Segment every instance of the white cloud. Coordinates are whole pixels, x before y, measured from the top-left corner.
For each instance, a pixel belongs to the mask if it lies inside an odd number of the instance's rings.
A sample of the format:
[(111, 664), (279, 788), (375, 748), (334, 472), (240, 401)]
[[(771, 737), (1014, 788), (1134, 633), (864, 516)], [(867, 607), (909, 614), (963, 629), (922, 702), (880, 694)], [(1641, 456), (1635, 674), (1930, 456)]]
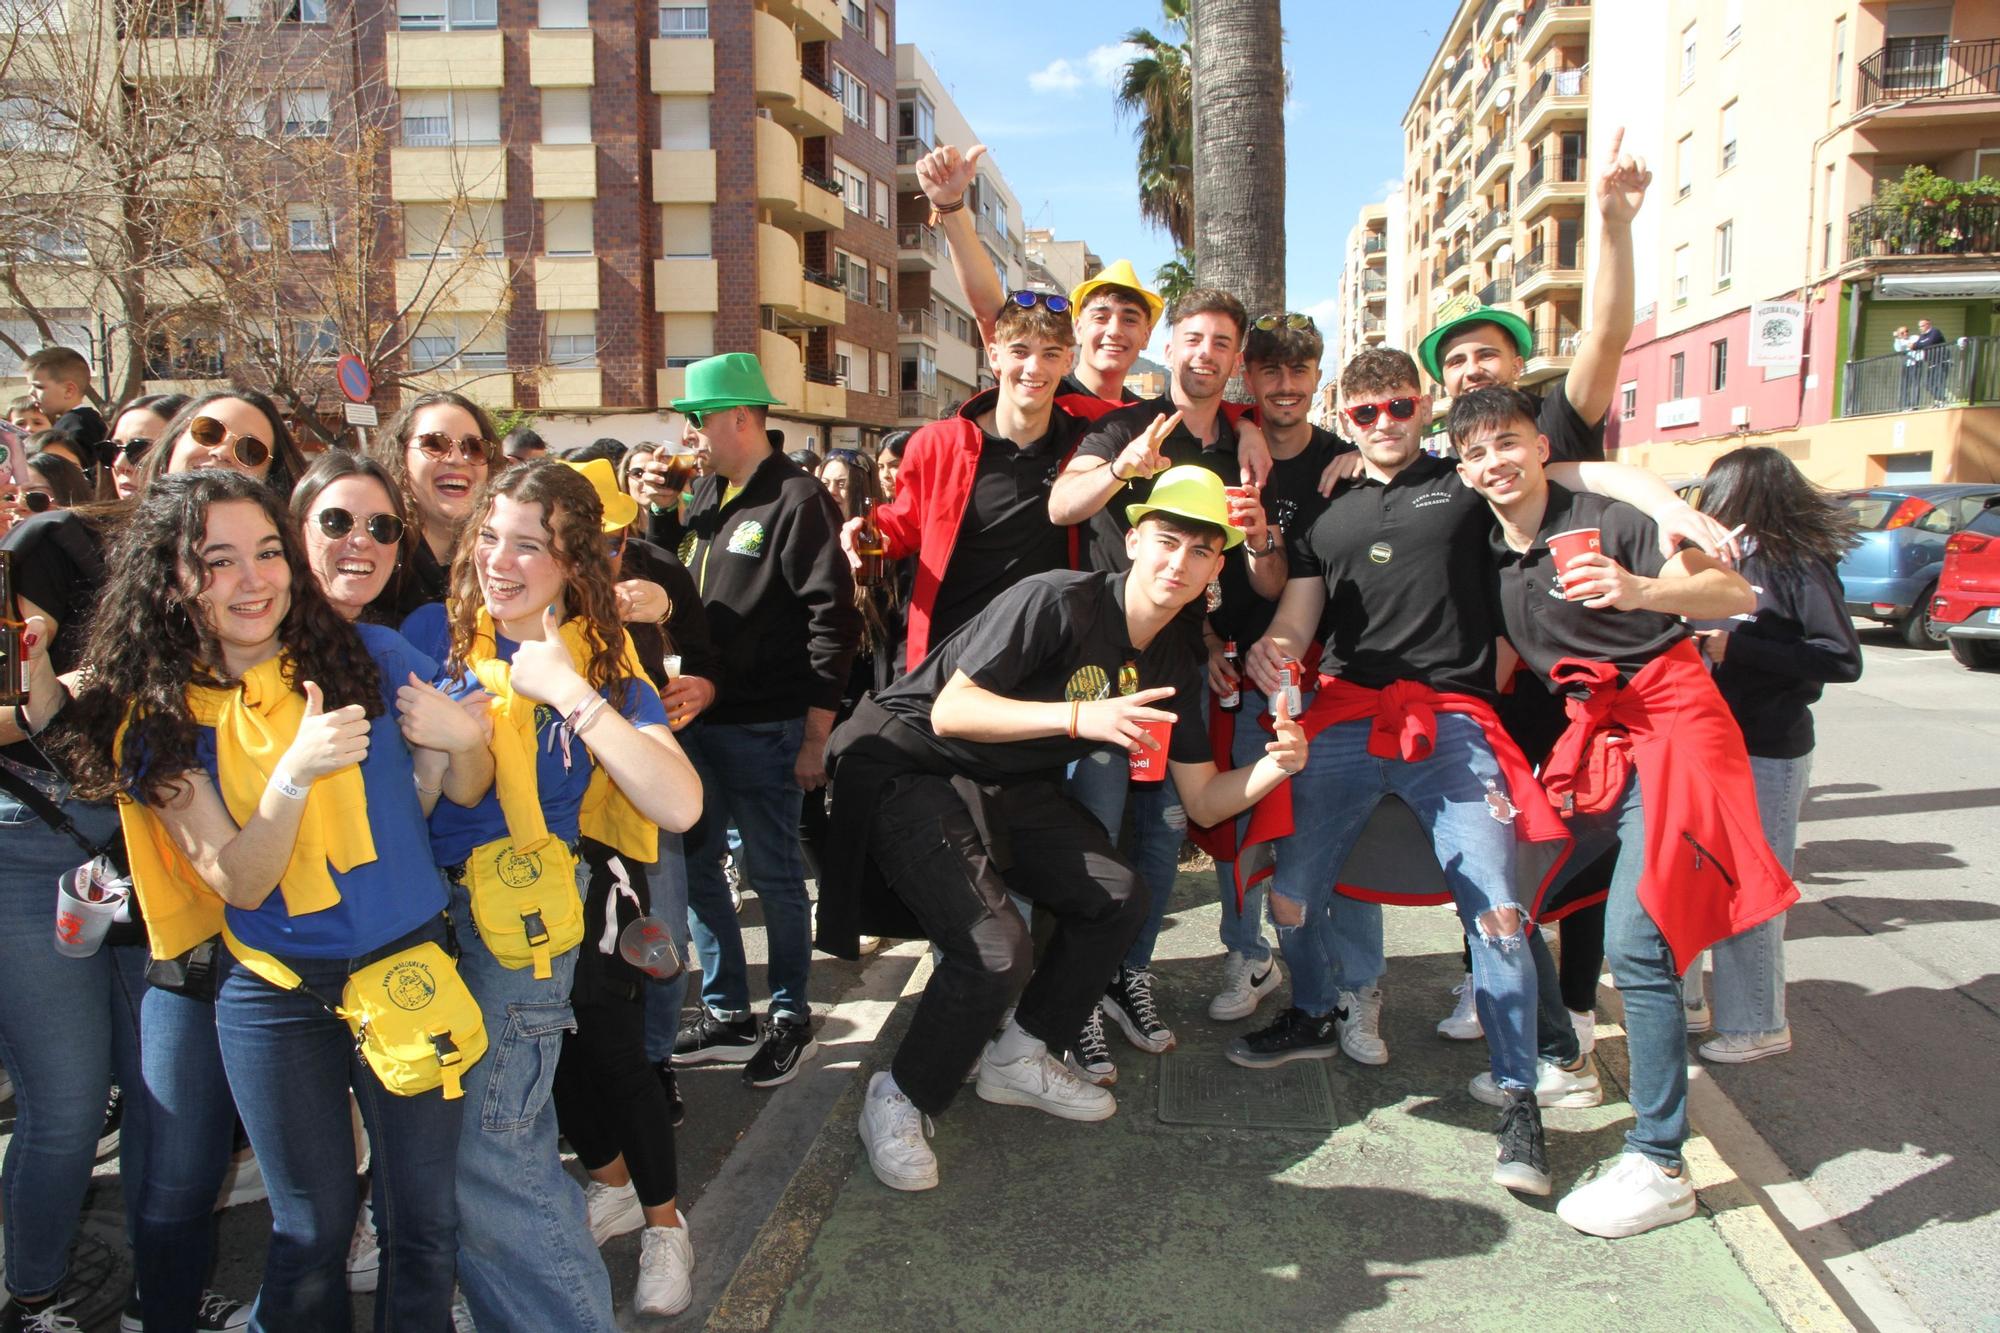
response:
[(1031, 73), (1028, 77), (1029, 86), (1034, 92), (1069, 94), (1081, 88), (1083, 80), (1075, 65), (1070, 60), (1058, 58), (1041, 70)]
[(1041, 69), (1028, 75), (1028, 86), (1036, 93), (1068, 96), (1079, 92), (1087, 85), (1108, 89), (1115, 87), (1122, 76), (1124, 65), (1137, 53), (1137, 48), (1125, 43), (1098, 45), (1079, 59), (1057, 58)]

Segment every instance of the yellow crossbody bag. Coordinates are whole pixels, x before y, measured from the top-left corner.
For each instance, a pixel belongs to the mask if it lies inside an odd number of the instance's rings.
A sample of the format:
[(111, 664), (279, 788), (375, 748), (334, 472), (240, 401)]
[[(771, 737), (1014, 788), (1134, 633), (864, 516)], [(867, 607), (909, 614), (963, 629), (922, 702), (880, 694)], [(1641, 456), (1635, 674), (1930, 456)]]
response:
[(551, 977), (551, 960), (581, 943), (585, 929), (582, 897), (576, 885), (576, 857), (562, 841), (552, 838), (535, 852), (517, 852), (512, 839), (504, 837), (474, 848), (466, 864), (466, 879), (475, 924), (486, 947), (503, 966), (514, 969), (532, 966), (535, 979)]
[(424, 941), (367, 964), (349, 975), (337, 1007), (306, 987), (297, 973), (274, 956), (243, 944), (225, 927), (222, 934), (233, 957), (254, 974), (279, 989), (304, 992), (350, 1026), (358, 1049), (383, 1086), (394, 1095), (413, 1096), (441, 1087), (446, 1100), (462, 1098), (462, 1075), (487, 1051), (488, 1041), (480, 1011), (450, 955), (435, 942)]

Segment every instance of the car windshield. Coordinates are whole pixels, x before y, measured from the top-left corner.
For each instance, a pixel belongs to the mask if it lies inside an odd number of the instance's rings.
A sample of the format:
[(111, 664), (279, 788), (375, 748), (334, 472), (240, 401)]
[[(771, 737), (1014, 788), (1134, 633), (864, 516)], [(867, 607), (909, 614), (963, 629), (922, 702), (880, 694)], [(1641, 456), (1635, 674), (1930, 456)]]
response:
[(1860, 529), (1865, 531), (1879, 529), (1893, 512), (1900, 497), (1865, 493), (1847, 496), (1845, 501), (1848, 511)]

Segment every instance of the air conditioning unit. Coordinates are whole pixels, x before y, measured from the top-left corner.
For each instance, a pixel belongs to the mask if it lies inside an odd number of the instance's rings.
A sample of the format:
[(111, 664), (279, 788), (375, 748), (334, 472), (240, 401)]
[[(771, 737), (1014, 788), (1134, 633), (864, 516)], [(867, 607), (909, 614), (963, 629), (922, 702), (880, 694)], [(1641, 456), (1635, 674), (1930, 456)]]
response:
[(1748, 428), (1750, 417), (1749, 409), (1746, 405), (1733, 408), (1731, 414), (1731, 426), (1739, 428)]

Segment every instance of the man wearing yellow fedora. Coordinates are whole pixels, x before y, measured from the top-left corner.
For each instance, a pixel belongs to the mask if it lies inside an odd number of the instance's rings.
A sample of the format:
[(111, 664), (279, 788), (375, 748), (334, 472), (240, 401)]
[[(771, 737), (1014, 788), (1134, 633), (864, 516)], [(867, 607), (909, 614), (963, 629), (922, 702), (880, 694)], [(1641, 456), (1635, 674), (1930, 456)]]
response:
[[(1203, 467), (1179, 467), (1162, 474), (1147, 500), (1130, 506), (1129, 569), (1123, 573), (1055, 571), (1024, 578), (937, 647), (906, 677), (864, 702), (834, 736), (832, 828), (820, 897), (821, 936), (858, 931), (931, 939), (942, 956), (889, 1070), (873, 1075), (860, 1119), (860, 1134), (877, 1177), (893, 1189), (922, 1191), (938, 1184), (938, 1160), (925, 1138), (925, 1118), (945, 1111), (977, 1060), (976, 1093), (987, 1102), (1032, 1108), (1071, 1121), (1102, 1121), (1117, 1110), (1113, 1094), (1072, 1074), (1063, 1059), (1147, 913), (1146, 892), (1102, 825), (1065, 794), (1064, 767), (1102, 746), (1118, 747), (1143, 781), (1172, 776), (1192, 817), (1207, 824), (1231, 818), (1304, 766), (1307, 748), (1295, 723), (1280, 715), (1274, 738), (1256, 762), (1221, 774), (1212, 763), (1201, 699), (1200, 647), (1173, 626), (1181, 609), (1202, 596), (1228, 549), (1240, 544), (1220, 478)], [(1025, 897), (1057, 923), (1039, 967), (1009, 894)], [(1015, 1015), (991, 1037), (1017, 991)]]
[[(746, 1079), (758, 1088), (787, 1083), (815, 1050), (807, 998), (811, 918), (798, 832), (804, 791), (824, 784), (824, 750), (862, 631), (852, 580), (838, 541), (840, 514), (821, 483), (774, 448), (766, 432), (766, 409), (779, 405), (753, 355), (734, 352), (695, 362), (686, 371), (686, 396), (673, 402), (709, 453), (713, 471), (694, 485), (678, 555), (695, 580), (719, 653), (716, 698), (680, 740), (703, 778), (705, 818), (688, 837), (686, 856), (694, 943), (702, 964), (702, 1011), (676, 1039), (673, 1063), (746, 1063)], [(766, 917), (771, 1024), (761, 1034), (752, 1016), (742, 936), (722, 870), (726, 831), (732, 819), (743, 837), (746, 871)]]

